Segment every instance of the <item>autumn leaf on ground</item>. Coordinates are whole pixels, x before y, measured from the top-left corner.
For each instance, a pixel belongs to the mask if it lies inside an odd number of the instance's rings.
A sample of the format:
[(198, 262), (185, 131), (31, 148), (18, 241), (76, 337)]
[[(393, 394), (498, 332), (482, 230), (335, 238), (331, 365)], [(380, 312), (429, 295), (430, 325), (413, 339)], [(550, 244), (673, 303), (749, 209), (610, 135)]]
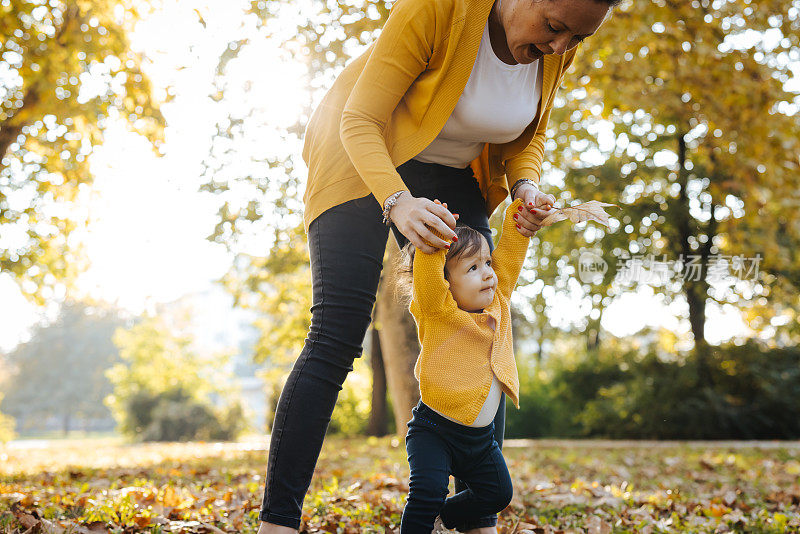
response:
[(620, 207), (615, 204), (606, 203), (593, 200), (592, 201), (569, 207), (561, 208), (557, 208), (542, 221), (542, 226), (548, 226), (554, 223), (562, 220), (569, 219), (576, 224), (588, 220), (593, 220), (608, 227), (608, 215), (603, 208), (611, 206)]

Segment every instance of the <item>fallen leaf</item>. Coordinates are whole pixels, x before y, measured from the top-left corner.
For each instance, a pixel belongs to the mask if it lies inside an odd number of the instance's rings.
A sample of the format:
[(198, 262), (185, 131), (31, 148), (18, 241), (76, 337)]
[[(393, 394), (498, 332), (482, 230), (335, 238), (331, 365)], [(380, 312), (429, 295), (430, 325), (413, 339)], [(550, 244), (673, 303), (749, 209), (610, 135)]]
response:
[(592, 515), (586, 520), (587, 532), (589, 534), (610, 534), (612, 530), (611, 524), (607, 522), (598, 516)]
[(206, 523), (201, 523), (200, 528), (201, 530), (205, 532), (209, 532), (213, 534), (226, 534), (225, 531), (220, 529), (213, 525)]
[(95, 521), (82, 525), (78, 525), (73, 532), (77, 534), (105, 534), (109, 532), (109, 530), (106, 526), (104, 522), (100, 521)]

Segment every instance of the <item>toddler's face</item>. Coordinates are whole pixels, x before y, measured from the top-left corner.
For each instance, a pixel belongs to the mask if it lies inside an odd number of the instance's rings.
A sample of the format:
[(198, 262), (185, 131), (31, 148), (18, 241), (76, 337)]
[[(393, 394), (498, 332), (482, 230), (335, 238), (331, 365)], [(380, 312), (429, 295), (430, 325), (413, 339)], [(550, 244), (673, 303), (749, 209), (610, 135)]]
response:
[(488, 243), (483, 239), (480, 253), (469, 256), (462, 255), (461, 257), (447, 259), (446, 266), (451, 292), (460, 309), (470, 312), (477, 312), (485, 308), (492, 302), (497, 284), (497, 277), (491, 264), (491, 256)]

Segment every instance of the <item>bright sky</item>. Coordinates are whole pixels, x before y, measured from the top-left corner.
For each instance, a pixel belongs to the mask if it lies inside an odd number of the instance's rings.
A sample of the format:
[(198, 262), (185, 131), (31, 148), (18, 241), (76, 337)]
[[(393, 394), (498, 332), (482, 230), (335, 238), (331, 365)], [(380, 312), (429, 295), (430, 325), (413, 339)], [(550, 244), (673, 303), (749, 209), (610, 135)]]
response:
[[(81, 291), (117, 303), (134, 312), (151, 309), (154, 303), (170, 301), (189, 293), (204, 291), (229, 268), (231, 258), (222, 247), (204, 239), (213, 231), (218, 200), (207, 193), (199, 193), (203, 159), (209, 152), (215, 122), (233, 109), (253, 110), (247, 140), (236, 149), (241, 155), (224, 174), (252, 173), (253, 159), (264, 154), (264, 146), (280, 142), (276, 131), (295, 122), (306, 94), (300, 66), (280, 61), (281, 51), (240, 14), (247, 2), (208, 0), (204, 3), (165, 1), (163, 9), (141, 23), (133, 36), (133, 46), (144, 51), (152, 62), (147, 70), (158, 92), (171, 85), (176, 98), (161, 108), (168, 122), (163, 158), (156, 158), (145, 141), (115, 124), (108, 129), (105, 144), (92, 155), (93, 189), (81, 198), (81, 208), (92, 222), (75, 237), (84, 243), (92, 266), (80, 280)], [(646, 288), (626, 294), (604, 314), (603, 325), (615, 335), (631, 335), (646, 325), (661, 326), (683, 333), (689, 332), (686, 322), (675, 319), (685, 311), (681, 305), (665, 306)], [(26, 331), (44, 313), (27, 303), (7, 276), (0, 277), (0, 350), (8, 350), (26, 337)], [(228, 68), (229, 92), (224, 107), (209, 98), (218, 57), (228, 42), (248, 35), (253, 41)], [(717, 343), (745, 329), (737, 312), (731, 308), (723, 314), (711, 307), (707, 329), (709, 341)], [(572, 320), (579, 302), (558, 296), (553, 320), (562, 325)], [(204, 27), (198, 22), (197, 8), (208, 25)], [(249, 245), (268, 247), (256, 237)]]

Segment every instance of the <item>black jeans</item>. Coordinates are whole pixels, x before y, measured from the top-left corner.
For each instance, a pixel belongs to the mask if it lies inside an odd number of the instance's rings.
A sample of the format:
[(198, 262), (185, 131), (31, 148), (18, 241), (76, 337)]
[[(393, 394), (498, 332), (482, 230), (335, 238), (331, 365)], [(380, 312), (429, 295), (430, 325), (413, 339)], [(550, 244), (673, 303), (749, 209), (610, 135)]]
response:
[[(412, 411), (405, 442), (410, 466), (410, 492), (402, 516), (400, 534), (429, 534), (433, 528), (436, 515), (440, 515), (445, 528), (463, 530), (486, 515), (497, 513), (506, 508), (513, 496), (513, 488), (508, 469), (498, 444), (495, 440), (493, 423), (483, 427), (473, 428), (448, 420), (420, 401)], [(451, 473), (467, 483), (468, 488), (448, 498), (448, 483)]]
[[(382, 208), (371, 194), (331, 207), (309, 224), (308, 240), (312, 279), (311, 324), (304, 346), (289, 375), (276, 408), (271, 437), (264, 495), (259, 517), (262, 521), (299, 529), (303, 499), (308, 490), (334, 406), (347, 374), (353, 369), (353, 360), (360, 355), (375, 301), (389, 229), (382, 222)], [(493, 245), (483, 197), (471, 169), (460, 169), (410, 160), (396, 169), (413, 195), (447, 202), (449, 210), (459, 214), (459, 222), (470, 226), (487, 236), (492, 250)], [(506, 399), (503, 393), (495, 422), (495, 440), (502, 445)], [(488, 515), (468, 527), (495, 526), (496, 515)], [(408, 240), (392, 226), (396, 241), (402, 247)], [(462, 481), (456, 480), (456, 491), (466, 489)]]

